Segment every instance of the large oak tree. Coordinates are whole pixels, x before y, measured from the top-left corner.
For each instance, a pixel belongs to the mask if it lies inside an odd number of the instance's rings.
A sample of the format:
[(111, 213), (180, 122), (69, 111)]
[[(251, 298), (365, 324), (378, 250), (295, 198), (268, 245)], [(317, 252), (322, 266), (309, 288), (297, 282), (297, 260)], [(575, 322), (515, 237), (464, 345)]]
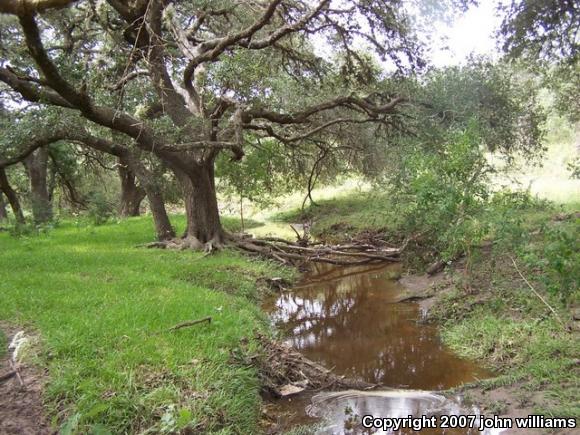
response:
[[(337, 80), (339, 73), (365, 75), (377, 60), (362, 53), (372, 47), (394, 74), (419, 65), (419, 51), (410, 33), (401, 0), (363, 1), (303, 1), (299, 0), (229, 1), (110, 0), (106, 1), (22, 0), (2, 2), (0, 11), (9, 15), (3, 18), (0, 77), (16, 104), (26, 101), (80, 115), (103, 136), (94, 140), (134, 159), (136, 171), (142, 155), (151, 154), (174, 173), (182, 188), (187, 217), (186, 239), (192, 246), (219, 245), (227, 239), (220, 222), (215, 184), (215, 160), (220, 153), (229, 153), (234, 161), (242, 159), (247, 148), (268, 137), (293, 150), (313, 143), (323, 152), (332, 150), (349, 126), (370, 123), (391, 124), (405, 98), (395, 92), (378, 92), (363, 84), (355, 87)], [(174, 235), (168, 219), (155, 220), (160, 238)], [(146, 180), (139, 180), (149, 195)]]

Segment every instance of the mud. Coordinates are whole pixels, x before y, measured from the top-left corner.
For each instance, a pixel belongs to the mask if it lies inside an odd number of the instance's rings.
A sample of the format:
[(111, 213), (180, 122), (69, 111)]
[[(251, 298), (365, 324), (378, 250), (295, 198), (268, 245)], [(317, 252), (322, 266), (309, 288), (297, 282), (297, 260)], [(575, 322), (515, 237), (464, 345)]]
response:
[[(19, 364), (18, 369), (24, 385), (23, 387), (16, 376), (0, 382), (0, 435), (47, 435), (56, 433), (50, 429), (44, 410), (41, 396), (45, 375), (40, 369), (27, 365)], [(10, 363), (10, 353), (5, 353), (0, 359), (0, 375), (8, 373), (12, 370)], [(1, 329), (7, 337), (9, 344), (16, 331), (2, 324)]]

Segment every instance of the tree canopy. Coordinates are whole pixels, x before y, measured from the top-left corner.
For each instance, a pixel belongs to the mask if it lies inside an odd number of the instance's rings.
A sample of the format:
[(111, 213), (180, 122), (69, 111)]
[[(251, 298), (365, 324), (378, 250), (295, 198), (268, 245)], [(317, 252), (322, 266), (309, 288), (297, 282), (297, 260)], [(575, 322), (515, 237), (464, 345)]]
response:
[[(273, 138), (291, 148), (306, 142), (340, 136), (342, 124), (386, 122), (406, 99), (394, 93), (371, 93), (362, 85), (355, 89), (340, 83), (333, 60), (324, 59), (315, 53), (315, 37), (341, 58), (342, 73), (365, 74), (369, 69), (368, 57), (361, 54), (356, 44), (370, 46), (383, 60), (391, 62), (400, 72), (420, 65), (419, 50), (409, 30), (406, 17), (398, 1), (354, 2), (339, 6), (327, 0), (315, 3), (277, 0), (262, 3), (137, 1), (126, 3), (111, 0), (107, 2), (7, 2), (1, 10), (14, 15), (14, 19), (5, 19), (2, 48), (5, 58), (0, 67), (0, 80), (10, 88), (14, 99), (72, 111), (104, 130), (98, 134), (121, 134), (130, 144), (114, 143), (128, 153), (151, 153), (173, 172), (183, 188), (188, 216), (188, 235), (204, 243), (222, 238), (214, 186), (214, 160), (222, 151), (228, 151), (236, 161), (243, 157), (245, 148), (256, 144), (247, 140), (246, 131), (255, 139)], [(58, 6), (67, 7), (56, 11), (51, 8)]]
[[(37, 150), (59, 141), (66, 144), (59, 156), (82, 153), (92, 158), (102, 154), (118, 168), (124, 195), (133, 210), (146, 193), (160, 240), (176, 236), (165, 210), (166, 195), (174, 196), (176, 182), (186, 210), (187, 226), (184, 237), (193, 247), (221, 245), (228, 239), (221, 226), (216, 194), (216, 181), (238, 195), (264, 200), (266, 191), (275, 194), (307, 184), (309, 192), (316, 181), (347, 171), (377, 174), (394, 149), (413, 139), (435, 148), (453, 131), (477, 124), (482, 145), (507, 152), (538, 149), (541, 117), (535, 110), (533, 87), (528, 87), (506, 66), (473, 59), (468, 67), (430, 70), (423, 59), (423, 46), (417, 32), (423, 16), (445, 16), (445, 11), (465, 10), (472, 2), (460, 1), (413, 3), (397, 0), (335, 2), (331, 1), (270, 0), (253, 2), (136, 0), (78, 1), (3, 1), (0, 36), (2, 99), (15, 130), (4, 135), (0, 163), (1, 169), (28, 158), (35, 159)], [(515, 11), (510, 22), (517, 23)]]
[(577, 94), (580, 87), (580, 60), (578, 56), (580, 45), (580, 7), (577, 2), (567, 1), (514, 0), (502, 7), (503, 19), (499, 32), (499, 36), (503, 42), (503, 50), (510, 59), (525, 63), (527, 68), (544, 78), (543, 85), (552, 90), (557, 97), (555, 103), (556, 108), (576, 123), (580, 118), (580, 107)]

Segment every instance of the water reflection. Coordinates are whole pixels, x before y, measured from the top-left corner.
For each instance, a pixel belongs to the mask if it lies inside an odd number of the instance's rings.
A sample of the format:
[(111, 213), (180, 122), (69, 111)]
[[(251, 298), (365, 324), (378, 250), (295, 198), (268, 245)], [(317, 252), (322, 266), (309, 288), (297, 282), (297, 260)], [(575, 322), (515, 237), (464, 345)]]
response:
[(268, 307), (278, 328), (288, 332), (288, 342), (301, 351), (309, 358), (334, 368), (336, 373), (391, 387), (429, 390), (446, 389), (487, 376), (486, 372), (471, 362), (457, 357), (443, 346), (434, 327), (418, 324), (420, 313), (419, 304), (412, 302), (397, 303), (405, 289), (392, 278), (398, 272), (392, 266), (380, 267), (336, 267), (328, 265), (317, 265), (293, 291), (279, 295)]
[[(424, 416), (428, 418), (432, 416), (447, 415), (470, 415), (479, 416), (479, 412), (476, 408), (464, 407), (459, 400), (450, 400), (438, 394), (422, 391), (403, 390), (399, 391), (377, 391), (371, 392), (349, 391), (330, 393), (323, 393), (313, 397), (307, 411), (310, 416), (323, 418), (316, 433), (320, 435), (385, 434), (405, 434), (418, 433), (411, 428), (401, 429), (395, 432), (391, 429), (365, 429), (362, 425), (362, 416), (369, 415), (377, 417), (384, 417), (405, 419), (409, 416)], [(489, 435), (501, 433), (497, 430), (478, 431), (479, 421), (472, 422), (472, 429), (465, 428), (459, 429), (444, 429), (440, 427), (421, 429), (420, 433), (425, 435), (446, 434), (482, 434)]]

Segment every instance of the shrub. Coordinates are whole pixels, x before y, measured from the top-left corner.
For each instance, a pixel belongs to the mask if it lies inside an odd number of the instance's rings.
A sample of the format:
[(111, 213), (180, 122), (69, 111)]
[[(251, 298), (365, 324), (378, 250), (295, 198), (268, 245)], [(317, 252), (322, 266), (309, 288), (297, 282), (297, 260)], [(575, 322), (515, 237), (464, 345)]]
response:
[(445, 260), (450, 260), (476, 243), (486, 234), (486, 225), (478, 217), (484, 208), (489, 196), (487, 177), (490, 169), (475, 137), (468, 131), (457, 135), (441, 149), (429, 151), (422, 147), (418, 147), (405, 155), (401, 163), (401, 171), (390, 181), (392, 194), (397, 208), (401, 230), (410, 234), (420, 234), (422, 240)]
[(90, 194), (89, 198), (88, 215), (92, 222), (96, 225), (101, 225), (105, 223), (114, 215), (115, 211), (114, 205), (109, 201), (107, 199), (103, 193), (98, 191)]
[(577, 292), (580, 281), (580, 248), (578, 244), (578, 238), (580, 231), (580, 220), (577, 219), (575, 223), (570, 224), (571, 228), (561, 228), (543, 224), (540, 230), (544, 236), (541, 245), (527, 245), (522, 251), (522, 257), (529, 268), (540, 269), (542, 273), (539, 278), (549, 292), (560, 297), (564, 301), (568, 300)]

